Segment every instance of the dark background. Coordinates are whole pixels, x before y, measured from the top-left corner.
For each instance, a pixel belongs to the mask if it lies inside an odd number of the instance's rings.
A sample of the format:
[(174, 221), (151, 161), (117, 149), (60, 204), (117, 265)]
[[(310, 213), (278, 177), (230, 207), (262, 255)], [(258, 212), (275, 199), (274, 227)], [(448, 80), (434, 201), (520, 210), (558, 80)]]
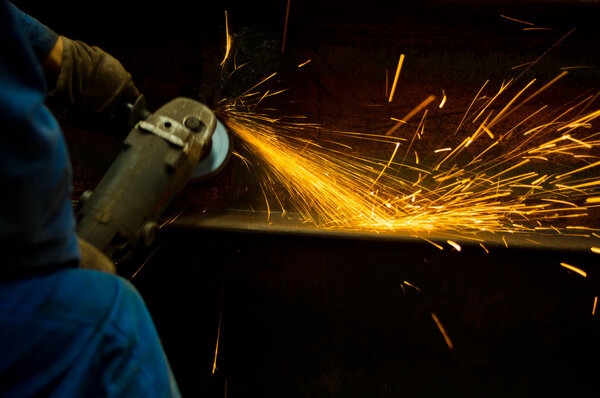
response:
[[(176, 223), (162, 231), (157, 245), (120, 272), (127, 277), (144, 264), (133, 280), (148, 303), (184, 396), (339, 397), (457, 396), (466, 397), (598, 396), (599, 323), (592, 313), (593, 297), (598, 296), (597, 253), (567, 249), (507, 248), (490, 244), (490, 255), (477, 245), (464, 243), (460, 254), (446, 245), (444, 251), (416, 240), (336, 237), (184, 227)], [(222, 58), (224, 47), (224, 10), (228, 10), (230, 28), (240, 60), (251, 62), (240, 78), (223, 86), (232, 95), (273, 72), (280, 72), (278, 84), (292, 89), (274, 105), (326, 125), (359, 130), (390, 128), (389, 115), (403, 115), (429, 94), (448, 93), (448, 104), (443, 111), (431, 111), (432, 140), (441, 140), (486, 79), (497, 83), (515, 74), (511, 67), (536, 58), (574, 27), (576, 31), (528, 74), (547, 81), (565, 66), (588, 65), (593, 68), (575, 70), (539, 102), (558, 105), (600, 84), (597, 19), (600, 14), (597, 2), (447, 2), (401, 1), (396, 2), (292, 1), (285, 54), (280, 54), (286, 1), (165, 2), (161, 3), (104, 1), (95, 3), (68, 1), (38, 3), (14, 2), (60, 33), (102, 47), (122, 61), (154, 109), (177, 95), (200, 98), (214, 87), (214, 70)], [(243, 208), (263, 200), (256, 184), (235, 158), (219, 176), (203, 185), (187, 187), (173, 204), (172, 213), (197, 214), (208, 208)], [(96, 184), (119, 150), (120, 141), (65, 124), (75, 175), (75, 196)], [(400, 52), (407, 55), (394, 104), (384, 103), (385, 69), (393, 74)], [(554, 30), (523, 32), (523, 25), (500, 18), (502, 14)], [(450, 351), (430, 314), (436, 313), (455, 346)], [(576, 265), (588, 272), (587, 279), (565, 270), (559, 262)], [(220, 313), (222, 322), (216, 373), (212, 370)], [(373, 146), (364, 149), (388, 157), (390, 149)], [(300, 72), (296, 66), (309, 58), (313, 61)], [(366, 108), (365, 104), (380, 104), (380, 109)]]

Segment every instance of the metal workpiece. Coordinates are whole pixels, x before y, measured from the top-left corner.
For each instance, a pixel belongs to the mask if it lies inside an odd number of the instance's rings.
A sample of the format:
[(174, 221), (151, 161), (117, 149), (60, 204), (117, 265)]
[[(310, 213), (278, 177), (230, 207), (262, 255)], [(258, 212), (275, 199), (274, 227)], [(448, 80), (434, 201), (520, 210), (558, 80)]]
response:
[(519, 233), (479, 231), (470, 233), (447, 230), (421, 231), (400, 230), (380, 231), (376, 232), (366, 229), (349, 229), (319, 226), (305, 220), (300, 214), (291, 212), (226, 209), (219, 211), (187, 212), (172, 222), (172, 228), (205, 231), (210, 231), (230, 233), (253, 233), (269, 235), (344, 239), (351, 241), (403, 242), (407, 244), (425, 244), (455, 250), (447, 241), (455, 242), (464, 247), (473, 247), (483, 252), (485, 248), (504, 249), (520, 249), (558, 252), (589, 253), (591, 247), (598, 243), (596, 238), (583, 236), (586, 231), (571, 230), (571, 235), (552, 233)]
[(139, 245), (150, 246), (156, 233), (158, 220), (175, 196), (186, 184), (199, 160), (210, 147), (210, 141), (216, 126), (216, 117), (208, 107), (196, 101), (186, 98), (176, 98), (163, 106), (144, 120), (139, 120), (124, 141), (121, 151), (94, 191), (83, 195), (77, 217), (77, 234), (116, 261), (126, 258)]

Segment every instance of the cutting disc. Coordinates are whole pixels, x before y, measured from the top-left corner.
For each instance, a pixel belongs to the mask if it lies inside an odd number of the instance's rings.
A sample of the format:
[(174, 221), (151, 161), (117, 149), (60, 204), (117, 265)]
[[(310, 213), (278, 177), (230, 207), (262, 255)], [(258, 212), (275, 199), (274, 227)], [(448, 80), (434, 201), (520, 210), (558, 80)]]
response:
[(196, 166), (191, 177), (190, 182), (200, 182), (216, 174), (225, 166), (231, 155), (231, 140), (223, 124), (217, 119), (217, 124), (211, 139), (211, 146), (209, 152), (202, 157)]

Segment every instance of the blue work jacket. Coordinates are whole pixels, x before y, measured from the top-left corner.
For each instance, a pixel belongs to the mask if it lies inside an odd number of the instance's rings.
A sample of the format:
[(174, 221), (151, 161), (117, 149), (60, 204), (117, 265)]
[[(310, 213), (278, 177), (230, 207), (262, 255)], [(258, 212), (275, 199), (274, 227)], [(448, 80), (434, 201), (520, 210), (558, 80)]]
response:
[(77, 268), (80, 257), (71, 202), (72, 174), (66, 145), (59, 124), (44, 104), (46, 84), (40, 63), (56, 43), (57, 35), (34, 19), (21, 12), (5, 0), (0, 0), (0, 264), (0, 397), (26, 398), (31, 397), (179, 397), (179, 392), (149, 313), (141, 297), (129, 282), (115, 275)]

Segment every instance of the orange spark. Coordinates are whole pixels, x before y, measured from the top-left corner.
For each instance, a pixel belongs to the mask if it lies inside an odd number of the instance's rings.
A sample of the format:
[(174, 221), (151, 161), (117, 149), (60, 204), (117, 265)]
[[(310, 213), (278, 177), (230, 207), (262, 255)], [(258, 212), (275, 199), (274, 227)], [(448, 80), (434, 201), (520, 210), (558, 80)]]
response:
[(311, 62), (312, 59), (308, 59), (308, 60), (298, 65), (298, 68), (300, 68)]
[(584, 69), (595, 68), (595, 66), (589, 65), (585, 65), (583, 66), (577, 66), (565, 67), (561, 67), (560, 70), (564, 70), (579, 69)]
[(461, 250), (461, 246), (455, 242), (451, 240), (447, 240), (447, 243), (452, 246), (458, 251), (460, 252)]
[(229, 33), (227, 11), (225, 11), (225, 19), (226, 39), (226, 49), (224, 57), (220, 64), (221, 67), (223, 67), (229, 55), (231, 47), (231, 37)]
[(587, 273), (584, 271), (578, 268), (563, 262), (560, 263), (561, 266), (570, 270), (584, 277), (584, 278), (587, 277)]
[(547, 28), (535, 27), (533, 28), (523, 28), (524, 31), (553, 31), (557, 29), (552, 28)]
[(285, 16), (284, 28), (282, 41), (282, 45), (281, 54), (284, 54), (288, 25), (289, 14), (290, 8), (290, 1), (292, 0), (287, 0), (287, 4)]
[(439, 105), (440, 110), (442, 108), (443, 108), (446, 102), (446, 98), (447, 98), (445, 93), (443, 89), (442, 91), (443, 97)]
[(592, 246), (591, 251), (595, 253), (600, 254), (600, 248), (598, 247), (593, 247)]
[(385, 74), (385, 98), (388, 98), (388, 94), (389, 80), (389, 72), (387, 68), (386, 67)]
[[(555, 116), (547, 106), (542, 107), (505, 132), (498, 122), (553, 82), (548, 83), (520, 103), (516, 102), (525, 89), (520, 90), (494, 118), (491, 111), (474, 113), (484, 119), (476, 131), (451, 147), (425, 150), (430, 153), (450, 152), (442, 161), (432, 165), (429, 158), (420, 159), (413, 145), (419, 145), (425, 129), (426, 109), (401, 162), (396, 161), (400, 143), (405, 137), (388, 137), (435, 98), (431, 96), (410, 112), (385, 134), (362, 134), (351, 132), (330, 131), (305, 123), (288, 122), (280, 117), (256, 112), (256, 106), (274, 94), (258, 92), (257, 88), (271, 78), (273, 74), (252, 87), (239, 97), (222, 102), (216, 112), (249, 152), (255, 154), (263, 163), (266, 172), (260, 185), (268, 208), (271, 195), (283, 207), (282, 203), (290, 203), (305, 221), (326, 228), (345, 228), (378, 232), (405, 229), (442, 250), (440, 246), (423, 237), (433, 230), (458, 231), (461, 238), (482, 231), (512, 233), (552, 230), (561, 233), (551, 222), (586, 215), (588, 208), (597, 207), (600, 179), (577, 176), (578, 172), (600, 166), (600, 162), (591, 163), (576, 156), (594, 156), (600, 142), (595, 135), (576, 139), (563, 130), (590, 126), (600, 111), (584, 113), (581, 108), (588, 105), (589, 98)], [(336, 144), (335, 137), (327, 138), (326, 134), (344, 135), (349, 138), (396, 144), (385, 166), (379, 159), (343, 151), (353, 149), (348, 144)], [(581, 162), (557, 175), (539, 175), (535, 167), (540, 160), (551, 161), (560, 156)], [(534, 123), (534, 116), (545, 122), (528, 129), (516, 146), (503, 140), (523, 123)], [(464, 157), (468, 145), (486, 134), (494, 141), (473, 157)], [(307, 130), (318, 128), (320, 141), (308, 139)], [(280, 183), (285, 193), (285, 202), (281, 200), (273, 187)], [(510, 85), (512, 81), (502, 84), (500, 92)], [(489, 108), (497, 94), (483, 106)], [(338, 145), (336, 149), (326, 148), (328, 143)], [(508, 247), (506, 237), (502, 236), (503, 244)], [(537, 223), (538, 227), (532, 228), (530, 223)], [(493, 135), (490, 126), (495, 123)], [(481, 96), (482, 88), (475, 97)]]
[(379, 174), (373, 183), (373, 184), (370, 189), (372, 189), (373, 186), (375, 186), (380, 177), (381, 177), (387, 168), (389, 167), (393, 160), (395, 156), (400, 145), (400, 142), (397, 142), (394, 150), (391, 157), (386, 165)]
[(593, 317), (595, 315), (596, 309), (597, 308), (598, 296), (595, 296), (593, 304), (592, 313)]
[(405, 56), (404, 54), (401, 54), (399, 58), (399, 59), (394, 79), (391, 89), (390, 95), (388, 100), (391, 104), (393, 98), (398, 80), (402, 66)]
[(436, 314), (432, 312), (431, 315), (438, 328), (442, 334), (447, 345), (450, 350), (453, 350), (454, 348), (453, 344), (446, 331)]
[(417, 290), (417, 291), (421, 291), (422, 290), (418, 287), (406, 281), (403, 281), (403, 283)]
[(434, 246), (440, 250), (443, 250), (443, 246), (439, 245), (432, 241), (428, 239), (421, 236), (418, 237), (423, 240), (424, 240)]
[(534, 23), (528, 22), (521, 20), (509, 17), (501, 14), (500, 17), (504, 18), (511, 21), (517, 22), (519, 23), (528, 25), (532, 26), (536, 25)]

